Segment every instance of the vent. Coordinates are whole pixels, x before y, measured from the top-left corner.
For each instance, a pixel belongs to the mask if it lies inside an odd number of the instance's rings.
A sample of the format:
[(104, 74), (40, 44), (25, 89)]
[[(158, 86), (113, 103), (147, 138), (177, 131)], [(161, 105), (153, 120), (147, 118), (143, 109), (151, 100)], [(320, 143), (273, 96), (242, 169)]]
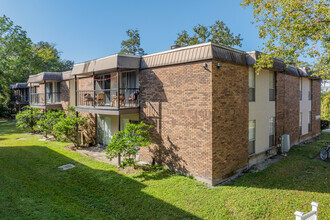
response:
[(176, 45), (171, 45), (171, 47), (169, 48), (174, 49), (182, 47), (179, 45), (174, 44)]

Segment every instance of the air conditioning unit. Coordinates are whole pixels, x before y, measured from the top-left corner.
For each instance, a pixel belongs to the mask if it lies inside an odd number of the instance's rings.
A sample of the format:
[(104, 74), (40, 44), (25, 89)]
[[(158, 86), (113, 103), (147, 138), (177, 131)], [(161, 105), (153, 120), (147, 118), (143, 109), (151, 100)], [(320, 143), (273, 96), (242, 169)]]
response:
[(281, 152), (284, 153), (289, 151), (290, 149), (290, 136), (287, 134), (285, 134), (281, 136)]

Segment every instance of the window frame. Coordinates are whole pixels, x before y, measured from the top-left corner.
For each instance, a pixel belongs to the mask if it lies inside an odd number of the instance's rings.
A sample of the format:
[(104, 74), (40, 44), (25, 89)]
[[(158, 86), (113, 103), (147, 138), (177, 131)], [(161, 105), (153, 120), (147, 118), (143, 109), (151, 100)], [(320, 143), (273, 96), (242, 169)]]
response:
[[(255, 102), (256, 100), (256, 78), (255, 69), (251, 67), (249, 69), (249, 92), (248, 94), (249, 102)], [(253, 87), (250, 86), (250, 76), (252, 76), (253, 74)]]
[[(249, 139), (248, 152), (249, 156), (254, 155), (255, 153), (255, 149), (256, 133), (256, 120), (249, 120), (249, 125), (248, 123), (249, 129)], [(250, 139), (250, 122), (253, 122), (254, 124), (254, 135), (253, 139)], [(250, 148), (252, 145), (253, 149), (251, 151)]]
[[(269, 146), (270, 148), (276, 145), (275, 141), (276, 133), (276, 117), (274, 116), (273, 118), (272, 116), (269, 120)], [(272, 131), (274, 132), (271, 132)]]

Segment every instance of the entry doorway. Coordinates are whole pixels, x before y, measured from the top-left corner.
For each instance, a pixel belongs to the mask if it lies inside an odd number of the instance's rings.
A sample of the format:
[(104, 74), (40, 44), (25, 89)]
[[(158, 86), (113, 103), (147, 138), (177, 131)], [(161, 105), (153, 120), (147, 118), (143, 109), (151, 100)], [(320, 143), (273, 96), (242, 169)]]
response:
[(112, 136), (111, 129), (111, 117), (104, 115), (97, 115), (97, 144), (104, 147), (107, 147), (109, 143)]

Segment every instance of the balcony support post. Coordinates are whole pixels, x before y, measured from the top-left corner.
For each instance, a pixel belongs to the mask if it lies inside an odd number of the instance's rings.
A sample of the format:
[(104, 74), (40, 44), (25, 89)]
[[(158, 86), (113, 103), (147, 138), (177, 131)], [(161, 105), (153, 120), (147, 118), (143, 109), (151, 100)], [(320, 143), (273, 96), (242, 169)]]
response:
[(46, 106), (47, 102), (46, 91), (46, 80), (44, 80), (44, 99), (45, 113), (47, 110)]
[(120, 77), (119, 72), (117, 67), (117, 107), (119, 111), (120, 105)]
[[(120, 124), (121, 120), (120, 113), (118, 116), (118, 133), (121, 129), (121, 122)], [(119, 152), (118, 157), (118, 167), (120, 167), (121, 163), (121, 156)]]
[(75, 101), (75, 107), (77, 107), (77, 75), (75, 75), (74, 78), (74, 85), (75, 89), (74, 87), (75, 91), (75, 98), (74, 103)]
[(93, 72), (93, 83), (92, 81), (93, 85), (93, 106), (95, 109), (95, 97), (96, 99), (95, 94), (95, 72)]

